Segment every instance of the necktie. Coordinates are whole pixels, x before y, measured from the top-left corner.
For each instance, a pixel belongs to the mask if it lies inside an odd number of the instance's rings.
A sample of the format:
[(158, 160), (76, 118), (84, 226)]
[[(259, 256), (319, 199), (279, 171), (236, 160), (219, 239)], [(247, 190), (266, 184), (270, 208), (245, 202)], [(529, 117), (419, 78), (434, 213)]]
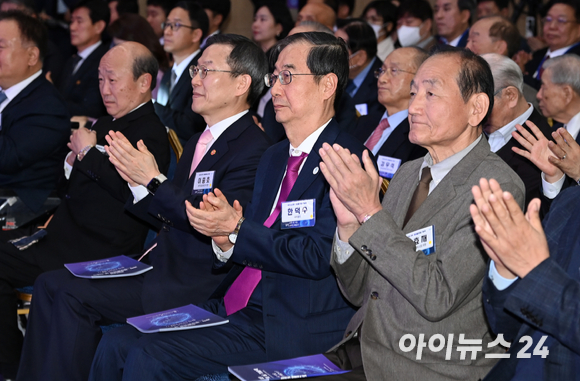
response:
[(427, 197), (429, 192), (429, 185), (432, 179), (431, 173), (429, 167), (424, 167), (422, 171), (421, 178), (419, 183), (414, 193), (406, 216), (404, 221), (403, 228), (410, 219)]
[(0, 90), (0, 104), (2, 104), (7, 98), (7, 96), (3, 90)]
[(366, 142), (365, 145), (372, 152), (374, 148), (381, 138), (383, 133), (390, 125), (387, 118), (383, 118), (380, 122)]
[[(225, 309), (228, 316), (246, 307), (251, 295), (261, 279), (261, 270), (249, 267), (245, 267), (244, 269), (233, 283), (227, 292), (224, 298)], [(286, 201), (289, 194), (293, 186), (297, 179), (300, 166), (308, 154), (303, 152), (300, 156), (290, 156), (288, 160), (288, 165), (286, 174), (282, 182), (280, 193), (275, 209), (264, 223), (264, 226), (270, 228), (277, 218), (281, 210), (281, 204)]]
[(170, 84), (169, 93), (171, 93), (175, 85), (177, 78), (177, 76), (175, 70), (172, 69), (171, 73)]
[(540, 80), (542, 75), (544, 71), (544, 70), (543, 66), (545, 62), (551, 58), (549, 55), (546, 55), (542, 60), (540, 63), (537, 79)]
[(74, 54), (72, 57), (72, 67), (73, 69), (72, 74), (75, 74), (78, 69), (78, 67), (77, 67), (79, 63), (82, 59), (78, 54)]
[(354, 92), (355, 92), (356, 88), (356, 86), (352, 80), (349, 80), (346, 88), (346, 92), (352, 97)]
[(197, 167), (205, 154), (207, 145), (209, 142), (213, 140), (213, 136), (209, 128), (203, 132), (198, 141), (196, 145), (195, 151), (190, 171), (190, 177), (194, 172)]

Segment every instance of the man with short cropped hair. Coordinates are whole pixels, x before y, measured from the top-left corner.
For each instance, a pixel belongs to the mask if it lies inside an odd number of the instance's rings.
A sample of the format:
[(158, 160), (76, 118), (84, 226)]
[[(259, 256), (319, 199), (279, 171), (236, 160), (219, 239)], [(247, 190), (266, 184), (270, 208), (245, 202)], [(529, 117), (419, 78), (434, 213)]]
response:
[(474, 0), (436, 0), (434, 8), (434, 17), (439, 41), (439, 44), (448, 45), (460, 48), (465, 47), (468, 37), (472, 14), (475, 9), (475, 5)]
[(231, 6), (231, 0), (201, 0), (200, 3), (206, 12), (209, 21), (209, 25), (207, 35), (204, 39), (201, 45), (202, 48), (205, 47), (207, 39), (213, 35), (221, 33), (221, 27), (228, 17), (230, 12)]

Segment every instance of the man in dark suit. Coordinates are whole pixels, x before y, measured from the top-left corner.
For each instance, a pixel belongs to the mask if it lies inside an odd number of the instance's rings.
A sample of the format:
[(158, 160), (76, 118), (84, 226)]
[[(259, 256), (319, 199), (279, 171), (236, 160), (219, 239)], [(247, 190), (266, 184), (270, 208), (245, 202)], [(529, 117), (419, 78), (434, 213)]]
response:
[(542, 187), (541, 197), (542, 201), (542, 215), (546, 215), (552, 200), (559, 194), (561, 190), (569, 186), (575, 186), (580, 177), (575, 174), (575, 157), (568, 158), (567, 151), (571, 151), (570, 145), (578, 146), (573, 141), (580, 144), (580, 90), (574, 85), (580, 82), (580, 57), (574, 54), (568, 54), (551, 59), (545, 63), (542, 78), (542, 85), (538, 94), (538, 99), (543, 115), (563, 124), (565, 126), (552, 133), (552, 137), (563, 143), (558, 145), (559, 150), (552, 150), (556, 145), (550, 142), (535, 125), (529, 123), (530, 133), (521, 127), (517, 127), (519, 134), (513, 135), (524, 149), (514, 148), (515, 152), (528, 159), (542, 171), (541, 177)]
[(349, 81), (346, 91), (352, 98), (356, 109), (359, 115), (363, 116), (373, 112), (384, 111), (384, 107), (380, 104), (377, 98), (377, 83), (374, 72), (382, 66), (383, 62), (376, 56), (377, 52), (377, 44), (375, 34), (369, 24), (363, 21), (352, 21), (342, 28), (336, 31), (335, 35), (342, 38), (346, 42), (349, 49)]
[(533, 53), (530, 59), (526, 61), (516, 58), (519, 64), (523, 67), (524, 77), (525, 82), (536, 89), (539, 89), (542, 83), (541, 80), (543, 73), (543, 64), (550, 59), (566, 54), (575, 54), (580, 55), (580, 3), (576, 0), (553, 0), (545, 6), (548, 11), (543, 21), (543, 36), (548, 46)]
[[(50, 192), (55, 188), (66, 151), (66, 143), (70, 134), (70, 125), (68, 113), (63, 99), (54, 88), (42, 75), (42, 62), (47, 50), (47, 32), (39, 21), (18, 11), (10, 11), (0, 15), (0, 43), (4, 48), (4, 53), (0, 59), (1, 70), (0, 75), (0, 176), (0, 187), (15, 192), (30, 209), (35, 210), (41, 207)], [(14, 290), (12, 285), (4, 278), (0, 279), (0, 323), (3, 327), (0, 331), (0, 374), (8, 378), (14, 376), (19, 356), (20, 347), (17, 343), (21, 335), (16, 326)]]
[(166, 127), (174, 130), (184, 145), (195, 133), (202, 132), (206, 125), (203, 117), (192, 110), (192, 87), (187, 73), (190, 66), (196, 65), (200, 50), (200, 44), (208, 29), (208, 19), (206, 13), (200, 5), (191, 1), (179, 1), (170, 12), (164, 25), (164, 50), (172, 54), (174, 61), (173, 67), (165, 73), (161, 81), (155, 105), (155, 111)]
[(71, 16), (70, 33), (71, 44), (77, 49), (77, 54), (73, 55), (66, 63), (59, 89), (66, 101), (71, 116), (84, 116), (93, 119), (108, 115), (99, 91), (98, 68), (101, 59), (108, 49), (108, 44), (100, 40), (110, 18), (110, 13), (107, 3), (102, 0), (85, 0), (77, 5), (74, 9)]
[(539, 197), (541, 192), (541, 170), (529, 160), (517, 154), (513, 151), (512, 147), (523, 148), (512, 135), (516, 130), (516, 125), (525, 126), (525, 122), (529, 120), (536, 125), (546, 139), (551, 139), (551, 130), (545, 118), (536, 111), (532, 105), (527, 102), (522, 93), (523, 85), (523, 76), (520, 69), (514, 61), (502, 55), (490, 53), (482, 56), (490, 65), (494, 79), (494, 105), (491, 115), (483, 129), (487, 136), (491, 151), (497, 154), (519, 175), (526, 187), (526, 204), (534, 198)]
[(229, 15), (231, 8), (231, 0), (203, 0), (199, 2), (204, 9), (208, 17), (209, 23), (207, 34), (202, 43), (201, 48), (206, 47), (207, 39), (213, 35), (221, 33), (221, 28), (224, 23), (227, 19)]
[[(330, 203), (329, 188), (319, 170), (320, 157), (318, 151), (323, 142), (347, 144), (353, 153), (360, 155), (363, 147), (347, 134), (341, 133), (333, 117), (336, 99), (345, 88), (348, 74), (347, 49), (343, 41), (324, 33), (305, 33), (286, 37), (276, 48), (279, 55), (275, 65), (275, 75), (268, 76), (277, 116), (284, 125), (289, 140), (275, 145), (265, 153), (259, 165), (251, 204), (244, 211), (235, 200), (232, 207), (221, 195), (210, 194), (199, 209), (187, 206), (190, 222), (201, 233), (212, 236), (215, 253), (221, 265), (235, 265), (215, 294), (216, 298), (201, 306), (229, 319), (229, 323), (207, 329), (144, 335), (132, 328), (118, 329), (115, 335), (105, 335), (97, 351), (90, 380), (139, 380), (145, 378), (172, 379), (189, 379), (209, 373), (225, 373), (229, 365), (248, 364), (318, 353), (343, 336), (341, 330), (354, 311), (340, 295), (329, 265), (329, 254), (331, 239), (336, 227)], [(302, 220), (302, 227), (282, 228), (288, 211), (295, 202), (302, 202), (310, 211)], [(317, 81), (307, 64), (307, 58), (316, 62), (313, 69), (318, 77)]]
[(417, 48), (410, 47), (396, 49), (387, 58), (382, 66), (376, 73), (378, 77), (378, 100), (387, 111), (376, 111), (366, 116), (360, 117), (353, 133), (380, 161), (381, 156), (400, 159), (402, 163), (424, 156), (427, 152), (424, 148), (410, 142), (408, 137), (409, 133), (408, 108), (410, 97), (409, 91), (410, 85), (415, 73), (423, 61), (427, 58), (427, 53)]
[[(421, 65), (412, 82), (409, 109), (411, 125), (410, 140), (429, 149), (425, 158), (405, 163), (393, 178), (381, 205), (377, 192), (378, 174), (368, 163), (371, 159), (364, 157), (364, 170), (343, 148), (323, 146), (321, 169), (336, 196), (331, 200), (338, 222), (331, 264), (337, 275), (341, 289), (350, 302), (360, 307), (348, 326), (344, 339), (326, 355), (345, 369), (353, 371), (337, 378), (330, 376), (328, 380), (402, 379), (425, 380), (476, 379), (486, 374), (496, 361), (486, 354), (502, 353), (501, 349), (488, 346), (492, 339), (483, 311), (481, 289), (486, 267), (485, 256), (473, 230), (469, 208), (473, 200), (471, 189), (484, 176), (494, 175), (522, 206), (524, 197), (524, 185), (516, 174), (496, 155), (491, 152), (481, 130), (493, 107), (493, 80), (488, 63), (465, 48), (434, 54)], [(464, 339), (468, 339), (482, 351), (468, 359), (458, 354)]]
[[(160, 229), (159, 235), (150, 247), (144, 260), (152, 265), (155, 269), (139, 276), (112, 280), (91, 281), (75, 278), (66, 269), (41, 276), (35, 286), (35, 294), (23, 354), (23, 363), (28, 365), (18, 374), (24, 379), (35, 379), (43, 374), (50, 374), (66, 380), (87, 379), (93, 355), (101, 336), (100, 324), (125, 321), (128, 317), (206, 301), (230, 268), (213, 269), (214, 257), (210, 239), (194, 230), (187, 219), (185, 208), (185, 199), (197, 206), (202, 201), (203, 189), (195, 189), (197, 174), (211, 172), (213, 187), (219, 186), (228, 199), (237, 199), (245, 206), (251, 198), (256, 169), (261, 156), (269, 145), (266, 136), (254, 123), (248, 109), (263, 90), (263, 72), (267, 70), (267, 60), (261, 49), (247, 39), (239, 36), (221, 35), (212, 39), (200, 60), (199, 70), (192, 80), (193, 87), (205, 96), (194, 99), (193, 108), (207, 119), (208, 125), (204, 133), (195, 135), (188, 143), (178, 164), (175, 178), (170, 182), (160, 173), (155, 160), (144, 145), (139, 143), (136, 150), (120, 132), (110, 134), (108, 151), (120, 174), (129, 182), (134, 194), (126, 205), (130, 212)], [(232, 70), (226, 60), (230, 56), (241, 73), (234, 75), (204, 70)], [(48, 346), (57, 341), (59, 346), (59, 353), (46, 354)], [(74, 300), (84, 300), (73, 309), (62, 309)], [(71, 325), (77, 328), (71, 334)]]
[(471, 19), (476, 7), (475, 0), (436, 0), (434, 7), (434, 20), (436, 25), (438, 44), (443, 45), (448, 45), (459, 48), (462, 48), (466, 46), (469, 34), (469, 28)]
[[(166, 170), (169, 160), (169, 147), (165, 129), (155, 116), (151, 100), (152, 81), (158, 70), (157, 62), (148, 49), (138, 43), (128, 43), (115, 48), (103, 57), (99, 70), (102, 96), (110, 116), (98, 119), (91, 131), (83, 127), (74, 132), (68, 145), (71, 150), (67, 157), (61, 184), (62, 201), (45, 229), (46, 237), (21, 252), (7, 240), (34, 233), (37, 229), (19, 229), (0, 234), (0, 276), (2, 287), (1, 311), (2, 315), (2, 345), (15, 353), (20, 353), (22, 338), (14, 318), (16, 303), (14, 288), (33, 284), (38, 275), (49, 270), (61, 269), (64, 263), (83, 261), (136, 252), (142, 248), (148, 227), (124, 212), (124, 204), (131, 193), (127, 185), (104, 154), (99, 149), (106, 143), (105, 136), (110, 131), (122, 131), (133, 145), (142, 139), (156, 157), (162, 171)], [(30, 371), (29, 363), (25, 361), (25, 368)]]
[(579, 256), (580, 242), (575, 232), (580, 225), (580, 187), (568, 188), (554, 203), (542, 224), (539, 217), (540, 203), (538, 199), (531, 200), (525, 217), (511, 195), (504, 193), (496, 180), (482, 180), (479, 187), (474, 187), (473, 193), (476, 205), (471, 205), (471, 213), (479, 235), (492, 261), (483, 285), (483, 300), (488, 321), (494, 333), (501, 334), (505, 345), (511, 340), (511, 348), (483, 380), (494, 381), (527, 380), (580, 380), (577, 368), (580, 358), (580, 341), (578, 305), (580, 298)]

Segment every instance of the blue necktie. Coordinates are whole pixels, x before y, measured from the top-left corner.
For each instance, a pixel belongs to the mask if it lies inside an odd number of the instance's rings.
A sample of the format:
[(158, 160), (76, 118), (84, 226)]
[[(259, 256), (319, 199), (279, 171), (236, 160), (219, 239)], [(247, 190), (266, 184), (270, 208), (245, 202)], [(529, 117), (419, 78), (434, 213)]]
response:
[(0, 90), (0, 104), (2, 104), (7, 98), (7, 96), (4, 91)]

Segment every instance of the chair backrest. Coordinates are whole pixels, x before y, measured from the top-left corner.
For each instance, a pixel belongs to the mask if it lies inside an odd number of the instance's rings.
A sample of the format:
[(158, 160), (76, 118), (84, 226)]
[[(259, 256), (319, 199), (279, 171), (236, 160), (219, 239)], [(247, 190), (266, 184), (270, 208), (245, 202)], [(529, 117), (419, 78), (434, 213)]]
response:
[(183, 147), (177, 135), (174, 130), (170, 129), (168, 129), (168, 137), (171, 147), (175, 154), (178, 163), (183, 152)]

